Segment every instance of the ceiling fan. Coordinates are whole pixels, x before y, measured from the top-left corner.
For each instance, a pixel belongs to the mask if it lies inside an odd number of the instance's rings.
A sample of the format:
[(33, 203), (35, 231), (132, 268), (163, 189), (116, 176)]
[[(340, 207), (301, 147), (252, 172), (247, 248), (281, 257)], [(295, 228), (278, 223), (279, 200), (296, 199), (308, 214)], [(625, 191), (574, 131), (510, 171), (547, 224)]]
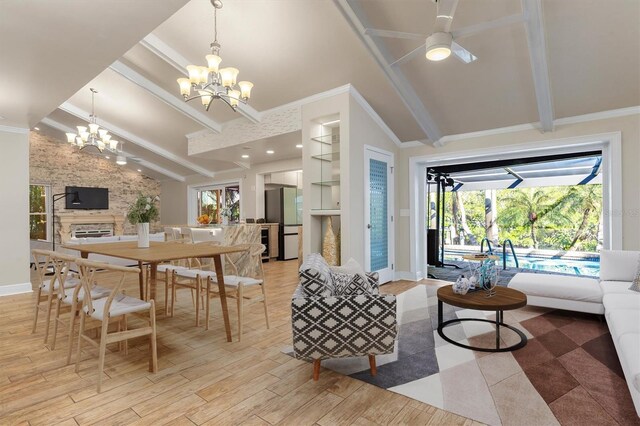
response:
[(478, 58), (459, 44), (455, 40), (482, 32), (487, 30), (524, 21), (524, 16), (520, 14), (512, 15), (494, 20), (473, 25), (454, 31), (450, 31), (456, 8), (459, 0), (431, 0), (436, 4), (437, 10), (434, 31), (429, 35), (366, 28), (364, 33), (371, 36), (420, 40), (426, 40), (424, 43), (389, 65), (393, 66), (398, 65), (411, 59), (421, 52), (425, 52), (426, 59), (433, 61), (440, 61), (446, 59), (452, 54), (464, 63), (474, 62)]

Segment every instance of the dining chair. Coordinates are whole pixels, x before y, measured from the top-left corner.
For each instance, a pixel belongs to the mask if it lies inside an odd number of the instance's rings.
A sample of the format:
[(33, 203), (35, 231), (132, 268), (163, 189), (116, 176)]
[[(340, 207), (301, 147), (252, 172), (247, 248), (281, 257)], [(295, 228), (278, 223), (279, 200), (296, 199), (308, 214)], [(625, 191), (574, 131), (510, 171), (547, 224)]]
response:
[[(270, 328), (268, 303), (262, 259), (262, 254), (266, 249), (266, 245), (253, 243), (254, 244), (242, 244), (247, 250), (235, 253), (231, 253), (226, 255), (227, 264), (231, 266), (230, 271), (232, 274), (224, 276), (225, 289), (232, 290), (226, 292), (227, 297), (236, 299), (237, 305), (237, 315), (238, 341), (241, 341), (243, 332), (244, 314), (244, 307), (258, 302), (263, 302), (264, 312), (267, 330)], [(208, 330), (210, 299), (212, 295), (217, 296), (217, 275), (210, 273), (207, 277), (206, 295), (207, 304), (206, 315), (206, 327)], [(254, 286), (259, 286), (262, 292), (256, 296), (250, 297), (245, 294), (245, 290)]]
[[(243, 313), (246, 299), (251, 304), (260, 301), (264, 301), (264, 309), (267, 328), (269, 328), (269, 319), (267, 298), (261, 256), (266, 248), (263, 244), (241, 244), (246, 250), (236, 253), (228, 253), (225, 257), (230, 274), (224, 273), (225, 290), (232, 290), (226, 295), (237, 300), (237, 311), (238, 339), (240, 342), (243, 332)], [(211, 298), (219, 296), (217, 275), (215, 270), (197, 269), (175, 271), (176, 283), (178, 278), (182, 278), (182, 284), (177, 285), (188, 285), (198, 294), (205, 293), (205, 329), (208, 330), (210, 322)], [(262, 294), (252, 298), (245, 296), (245, 289), (254, 286), (260, 286)], [(196, 327), (199, 323), (200, 301), (196, 299)]]
[[(175, 302), (177, 295), (177, 290), (181, 288), (186, 288), (191, 290), (193, 303), (195, 308), (196, 316), (195, 322), (196, 326), (200, 326), (200, 315), (201, 305), (204, 304), (204, 288), (203, 284), (209, 274), (215, 274), (215, 271), (212, 270), (213, 262), (204, 263), (202, 259), (190, 258), (185, 260), (187, 263), (186, 268), (176, 269), (172, 270), (171, 289), (171, 303), (170, 316), (173, 317), (175, 312)], [(216, 245), (220, 245), (219, 241), (205, 241), (196, 244)]]
[[(34, 314), (32, 330), (32, 334), (36, 332), (38, 319), (40, 310), (44, 309), (46, 313), (46, 321), (44, 339), (45, 344), (47, 343), (49, 334), (52, 306), (54, 299), (61, 290), (60, 282), (55, 272), (55, 266), (53, 257), (57, 253), (49, 250), (33, 249), (32, 254), (38, 279), (38, 288), (36, 289), (34, 309)], [(63, 289), (72, 288), (81, 281), (76, 277), (68, 277), (62, 286)], [(50, 278), (47, 278), (47, 274), (53, 272)]]
[[(55, 350), (59, 324), (68, 326), (67, 365), (71, 363), (71, 358), (76, 320), (79, 316), (80, 311), (84, 297), (84, 289), (79, 279), (74, 280), (75, 286), (68, 288), (65, 285), (71, 274), (70, 270), (77, 269), (76, 258), (72, 256), (57, 252), (51, 256), (54, 266), (55, 275), (58, 282), (63, 284), (64, 291), (58, 292), (55, 304), (53, 337), (51, 346), (51, 350)], [(94, 282), (91, 286), (91, 296), (93, 300), (108, 296), (111, 290), (105, 287), (100, 287)], [(61, 316), (61, 310), (63, 305), (70, 306), (68, 325)]]
[[(170, 311), (170, 299), (169, 297), (171, 293), (170, 289), (172, 282), (171, 278), (174, 270), (187, 268), (185, 261), (181, 260), (175, 260), (157, 265), (157, 276), (161, 274), (163, 275), (165, 288), (164, 287), (165, 316), (168, 316)], [(150, 295), (150, 268), (146, 268), (145, 291), (145, 299), (149, 301)], [(172, 244), (184, 244), (184, 240), (173, 240), (166, 242)]]
[[(154, 300), (146, 301), (125, 295), (122, 291), (127, 276), (137, 277), (141, 270), (134, 267), (126, 267), (81, 259), (75, 259), (80, 271), (81, 284), (85, 295), (80, 315), (75, 371), (78, 373), (82, 356), (82, 347), (85, 340), (99, 349), (97, 390), (99, 394), (101, 389), (107, 344), (121, 342), (125, 344), (128, 339), (149, 335), (150, 339), (150, 368), (153, 373), (157, 372), (156, 314)], [(110, 277), (115, 283), (107, 297), (93, 299), (91, 295), (91, 288), (96, 279), (96, 271), (114, 274)], [(86, 332), (87, 317), (101, 323), (100, 340), (92, 339)], [(148, 325), (134, 329), (128, 329), (126, 315), (135, 315), (148, 322)], [(109, 323), (117, 320), (119, 326), (115, 331), (109, 332)], [(119, 325), (124, 324), (124, 329)]]
[(175, 240), (174, 228), (172, 227), (164, 227), (165, 241), (171, 241)]

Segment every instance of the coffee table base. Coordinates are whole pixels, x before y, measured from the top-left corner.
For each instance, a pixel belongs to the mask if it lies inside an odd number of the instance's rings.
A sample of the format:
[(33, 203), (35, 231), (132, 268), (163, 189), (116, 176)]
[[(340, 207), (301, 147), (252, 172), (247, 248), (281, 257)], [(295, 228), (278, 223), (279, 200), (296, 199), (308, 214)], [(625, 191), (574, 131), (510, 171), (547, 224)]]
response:
[[(527, 343), (527, 337), (523, 332), (514, 327), (503, 322), (503, 311), (496, 311), (496, 320), (494, 321), (484, 319), (470, 318), (454, 319), (446, 321), (443, 321), (442, 309), (442, 301), (438, 300), (438, 327), (437, 332), (445, 341), (456, 346), (471, 350), (485, 352), (507, 352), (516, 350), (524, 347)], [(451, 339), (444, 334), (443, 330), (446, 326), (457, 323), (465, 321), (487, 322), (496, 325), (496, 348), (483, 348), (462, 344)], [(508, 328), (518, 334), (520, 338), (520, 342), (507, 347), (500, 347), (500, 327)]]

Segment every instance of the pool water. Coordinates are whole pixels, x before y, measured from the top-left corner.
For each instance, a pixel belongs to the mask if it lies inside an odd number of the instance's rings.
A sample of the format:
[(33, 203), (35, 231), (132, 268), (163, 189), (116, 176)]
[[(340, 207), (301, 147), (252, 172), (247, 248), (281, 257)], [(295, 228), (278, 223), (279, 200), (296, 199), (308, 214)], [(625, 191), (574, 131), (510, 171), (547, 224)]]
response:
[[(597, 277), (599, 276), (600, 266), (599, 259), (586, 259), (582, 260), (574, 259), (552, 258), (547, 258), (528, 256), (518, 256), (519, 267), (523, 269), (539, 270), (558, 273)], [(461, 253), (447, 251), (445, 258), (453, 260), (462, 260)], [(512, 255), (507, 255), (507, 266), (515, 268), (515, 262)], [(500, 260), (496, 262), (502, 265), (502, 256), (499, 254)]]

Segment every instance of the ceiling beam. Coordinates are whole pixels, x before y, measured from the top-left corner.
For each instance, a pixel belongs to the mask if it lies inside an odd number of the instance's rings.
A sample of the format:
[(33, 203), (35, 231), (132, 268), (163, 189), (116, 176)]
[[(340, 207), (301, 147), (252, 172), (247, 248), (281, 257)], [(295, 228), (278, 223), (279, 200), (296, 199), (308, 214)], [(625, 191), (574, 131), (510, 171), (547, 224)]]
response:
[(333, 0), (336, 4), (354, 31), (365, 45), (378, 64), (393, 87), (399, 96), (413, 116), (420, 127), (433, 143), (437, 142), (442, 136), (441, 132), (430, 114), (401, 70), (390, 65), (395, 61), (387, 50), (382, 41), (366, 33), (366, 28), (370, 27), (362, 8), (351, 0)]
[[(188, 76), (186, 69), (187, 65), (192, 63), (170, 46), (153, 34), (150, 34), (140, 41), (140, 44), (172, 66), (184, 76)], [(238, 104), (238, 112), (252, 122), (257, 124), (261, 119), (261, 113), (259, 112), (249, 105), (241, 103)]]
[[(103, 120), (98, 117), (97, 121), (100, 126), (108, 130), (112, 133), (121, 137), (129, 141), (134, 144), (174, 162), (195, 172), (201, 175), (209, 177), (214, 177), (214, 172), (206, 169), (151, 142)], [(59, 108), (60, 109), (81, 119), (86, 120), (90, 113), (65, 101)]]
[[(122, 155), (130, 159), (140, 165), (161, 174), (177, 181), (186, 182), (186, 177), (166, 169), (153, 163), (143, 159), (133, 160), (133, 158), (140, 158), (123, 150)], [(45, 116), (40, 122), (50, 127), (66, 133), (76, 133), (76, 129), (67, 126)]]
[(530, 57), (535, 92), (541, 127), (541, 131), (553, 131), (553, 127), (554, 115), (548, 67), (547, 60), (547, 53), (541, 0), (522, 0), (522, 4), (525, 21), (525, 26)]
[(169, 92), (162, 88), (145, 77), (122, 62), (118, 60), (111, 64), (109, 68), (117, 73), (150, 93), (165, 103), (201, 125), (217, 133), (221, 132), (222, 127), (221, 124), (212, 119), (201, 111), (185, 103), (183, 99), (176, 97), (175, 94)]

